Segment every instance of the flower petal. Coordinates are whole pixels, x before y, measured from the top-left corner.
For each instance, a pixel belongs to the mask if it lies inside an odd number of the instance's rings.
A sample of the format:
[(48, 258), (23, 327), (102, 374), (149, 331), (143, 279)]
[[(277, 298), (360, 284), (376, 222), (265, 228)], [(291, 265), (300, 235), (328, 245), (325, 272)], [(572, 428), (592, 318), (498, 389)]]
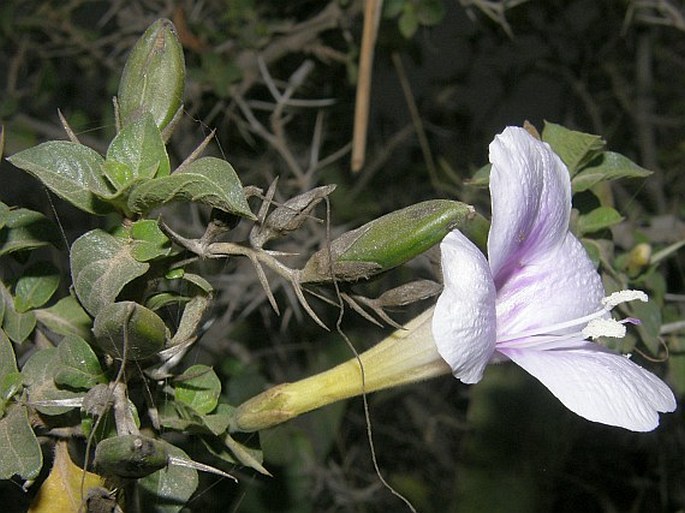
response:
[(574, 349), (561, 351), (541, 351), (507, 348), (502, 351), (508, 357), (540, 381), (571, 411), (589, 420), (634, 431), (649, 431), (655, 429), (659, 422), (658, 412), (671, 412), (677, 407), (674, 395), (667, 385), (656, 376), (625, 357), (611, 352), (596, 344), (582, 341)]
[(567, 168), (546, 143), (539, 141), (522, 128), (508, 127), (490, 143), (490, 159), (492, 166), (490, 177), (490, 186), (492, 209), (492, 221), (488, 242), (488, 252), (491, 269), (498, 289), (516, 268), (527, 263), (536, 256), (544, 253), (562, 243), (568, 230), (571, 205), (571, 193), (570, 180)]
[(457, 230), (447, 235), (441, 243), (442, 263), (445, 288), (437, 301), (433, 316), (432, 333), (440, 355), (451, 366), (454, 376), (465, 383), (474, 383), (480, 380), (486, 366), (494, 352), (496, 331), (495, 306), (496, 292), (487, 261), (484, 256), (471, 241)]
[(516, 269), (497, 292), (497, 308), (498, 338), (509, 338), (515, 334), (585, 316), (602, 308), (601, 300), (605, 294), (601, 279), (582, 245), (569, 231), (561, 244), (544, 254), (538, 254), (524, 266)]

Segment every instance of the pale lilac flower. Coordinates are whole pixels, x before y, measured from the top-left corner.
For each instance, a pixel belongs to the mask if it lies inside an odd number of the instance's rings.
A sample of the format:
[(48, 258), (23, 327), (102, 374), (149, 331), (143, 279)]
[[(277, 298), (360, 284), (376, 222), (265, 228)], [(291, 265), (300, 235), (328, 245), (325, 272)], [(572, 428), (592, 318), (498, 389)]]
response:
[(650, 431), (659, 424), (658, 412), (670, 412), (676, 408), (675, 397), (665, 382), (626, 358), (588, 340), (600, 336), (625, 336), (625, 321), (612, 320), (609, 311), (621, 302), (648, 299), (640, 291), (622, 291), (606, 298), (601, 279), (580, 243), (569, 230), (571, 191), (569, 174), (563, 163), (547, 144), (539, 141), (522, 128), (509, 127), (490, 144), (492, 221), (489, 234), (487, 258), (459, 231), (450, 232), (441, 245), (445, 287), (434, 310), (432, 332), (439, 353), (450, 366), (455, 377), (466, 383), (479, 382), (488, 363), (510, 359), (540, 381), (570, 410), (589, 420), (637, 431)]

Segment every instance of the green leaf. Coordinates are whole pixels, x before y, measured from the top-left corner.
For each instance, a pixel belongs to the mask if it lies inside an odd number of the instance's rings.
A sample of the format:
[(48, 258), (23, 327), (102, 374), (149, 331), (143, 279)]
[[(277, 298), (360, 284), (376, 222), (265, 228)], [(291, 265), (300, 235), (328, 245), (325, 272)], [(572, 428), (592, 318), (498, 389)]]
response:
[(599, 136), (571, 130), (559, 125), (545, 121), (544, 128), (542, 134), (542, 140), (548, 143), (566, 165), (572, 178), (585, 164), (586, 164), (598, 156), (605, 146), (605, 141)]
[(488, 188), (491, 169), (491, 164), (487, 164), (476, 171), (471, 178), (466, 180), (465, 183), (470, 186), (481, 188)]
[(131, 173), (127, 181), (126, 177), (122, 177), (118, 180), (117, 188), (123, 187), (132, 179), (142, 178), (151, 179), (157, 176), (164, 176), (169, 175), (170, 169), (169, 159), (159, 130), (151, 114), (147, 113), (130, 124), (124, 126), (111, 143), (108, 149), (106, 157), (107, 162), (114, 162), (125, 165), (127, 170)]
[(216, 411), (212, 414), (202, 416), (202, 423), (215, 435), (220, 435), (226, 432), (229, 426), (234, 407), (227, 404), (222, 403), (217, 405)]
[(398, 20), (398, 28), (400, 32), (405, 39), (411, 39), (418, 29), (419, 20), (412, 4), (406, 3), (402, 13)]
[(574, 192), (581, 192), (586, 190), (601, 182), (614, 180), (622, 178), (643, 178), (649, 176), (652, 172), (639, 166), (623, 155), (613, 152), (608, 151), (603, 153), (591, 162), (572, 179), (572, 187)]
[(0, 201), (0, 229), (2, 229), (6, 224), (9, 217), (11, 211), (10, 207), (6, 204), (4, 202)]
[(162, 319), (154, 312), (135, 302), (125, 301), (110, 304), (101, 309), (94, 321), (93, 330), (98, 347), (106, 353), (115, 358), (131, 360), (141, 360), (154, 355), (164, 348), (166, 341), (169, 337), (168, 329)]
[(25, 270), (17, 282), (14, 289), (15, 296), (14, 300), (15, 308), (18, 312), (22, 313), (32, 309), (37, 308), (47, 303), (58, 288), (60, 279), (60, 272), (55, 266), (48, 262), (36, 262)]
[(156, 311), (167, 306), (181, 304), (185, 303), (189, 301), (189, 297), (172, 292), (163, 292), (154, 294), (147, 298), (144, 305), (151, 310)]
[(0, 418), (4, 413), (4, 405), (1, 404), (8, 401), (22, 389), (23, 385), (23, 379), (21, 373), (17, 371), (3, 375), (0, 379), (0, 405), (3, 405), (0, 409)]
[(167, 256), (171, 251), (171, 242), (165, 234), (160, 229), (156, 220), (145, 219), (133, 223), (130, 229), (130, 235), (133, 240), (132, 254), (135, 259), (141, 262), (146, 262), (160, 257)]
[(96, 195), (108, 195), (110, 191), (104, 178), (102, 167), (104, 160), (98, 153), (86, 146), (68, 141), (49, 141), (15, 154), (8, 159), (12, 164), (28, 172), (42, 182), (56, 194), (80, 209), (93, 214), (102, 215), (112, 212), (112, 207), (99, 199)]
[(5, 224), (0, 230), (0, 256), (22, 250), (30, 250), (50, 244), (59, 247), (61, 242), (60, 233), (56, 226), (42, 214), (31, 210), (21, 208), (10, 210), (5, 217)]
[(452, 229), (457, 228), (468, 231), (469, 225), (479, 221), (472, 207), (459, 202), (447, 200), (430, 200), (395, 211), (372, 221), (357, 229), (346, 233), (332, 242), (329, 248), (324, 248), (313, 255), (302, 270), (301, 282), (305, 282), (330, 280), (331, 267), (337, 279), (351, 281), (370, 276), (397, 266), (417, 256), (442, 240)]
[(74, 335), (69, 335), (62, 340), (57, 348), (62, 367), (55, 375), (55, 383), (59, 386), (67, 386), (71, 388), (88, 390), (99, 383), (105, 383), (107, 380), (102, 370), (99, 362), (92, 348), (86, 341), (79, 337)]
[(71, 410), (73, 406), (36, 405), (37, 402), (75, 398), (81, 395), (75, 392), (57, 387), (54, 380), (55, 376), (62, 368), (60, 355), (57, 348), (46, 348), (33, 353), (22, 369), (24, 383), (28, 388), (29, 403), (39, 411), (47, 415), (59, 415)]
[(436, 25), (442, 21), (445, 15), (445, 8), (444, 3), (440, 0), (422, 0), (418, 3), (416, 12), (419, 21), (421, 25), (430, 26)]
[(17, 368), (15, 355), (12, 345), (10, 341), (2, 330), (0, 330), (0, 419), (4, 414), (7, 403), (22, 387), (22, 378)]
[(204, 365), (198, 364), (190, 367), (182, 374), (176, 378), (177, 382), (174, 386), (174, 394), (176, 400), (189, 406), (200, 414), (208, 414), (216, 408), (221, 391), (221, 382), (212, 368)]
[(2, 330), (0, 330), (0, 379), (7, 375), (19, 371), (16, 363), (16, 359), (13, 347), (10, 341)]
[[(141, 510), (150, 513), (177, 513), (183, 508), (198, 486), (198, 475), (195, 469), (174, 465), (170, 465), (139, 480), (136, 484), (139, 488), (141, 504)], [(159, 440), (165, 447), (169, 455), (182, 459), (188, 460), (192, 459), (184, 451), (162, 440)]]
[(624, 218), (614, 209), (610, 207), (599, 207), (586, 214), (578, 216), (577, 229), (579, 235), (583, 235), (600, 231), (622, 222)]
[(36, 320), (34, 312), (20, 313), (15, 310), (14, 305), (14, 301), (10, 293), (1, 281), (0, 284), (0, 302), (3, 304), (0, 310), (2, 314), (2, 327), (6, 335), (15, 343), (21, 343), (26, 340), (35, 328)]
[(242, 185), (232, 166), (226, 161), (212, 157), (204, 157), (193, 162), (172, 175), (158, 178), (145, 182), (134, 187), (129, 197), (128, 203), (131, 211), (143, 214), (172, 201), (181, 200), (201, 203), (221, 210), (248, 218), (255, 219), (244, 196)]
[(83, 308), (75, 297), (70, 295), (63, 298), (49, 308), (35, 310), (34, 312), (38, 321), (56, 334), (63, 335), (76, 335), (86, 340), (92, 340), (92, 319)]
[(193, 273), (184, 272), (179, 278), (192, 284), (199, 288), (203, 292), (206, 294), (210, 294), (214, 292), (213, 286), (204, 278), (200, 275)]
[(105, 306), (113, 302), (126, 284), (143, 275), (149, 268), (149, 264), (136, 261), (132, 254), (132, 245), (125, 239), (115, 237), (100, 229), (95, 229), (78, 238), (71, 247), (71, 270), (74, 289), (79, 300), (86, 310), (94, 317)]
[(14, 342), (19, 344), (25, 341), (34, 330), (36, 323), (36, 317), (34, 312), (19, 313), (15, 311), (13, 305), (6, 304), (5, 312), (2, 324), (3, 329), (9, 338)]
[(10, 406), (5, 416), (0, 419), (0, 480), (7, 480), (17, 475), (26, 480), (36, 479), (42, 467), (42, 451), (29, 421), (26, 407), (15, 404)]
[(181, 106), (185, 82), (185, 67), (183, 51), (172, 22), (166, 19), (159, 19), (150, 26), (136, 43), (127, 59), (120, 82), (118, 92), (119, 115), (124, 128), (146, 113), (150, 113), (159, 129), (163, 130), (172, 120)]

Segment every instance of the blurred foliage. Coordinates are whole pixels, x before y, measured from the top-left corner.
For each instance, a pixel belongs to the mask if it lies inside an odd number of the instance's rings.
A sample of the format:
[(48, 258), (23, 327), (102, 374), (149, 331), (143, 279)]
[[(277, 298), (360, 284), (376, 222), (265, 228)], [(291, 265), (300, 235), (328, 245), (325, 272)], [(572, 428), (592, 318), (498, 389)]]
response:
[[(150, 23), (163, 16), (174, 20), (188, 65), (184, 109), (167, 148), (174, 168), (216, 127), (217, 135), (204, 154), (228, 158), (243, 182), (265, 189), (280, 176), (274, 199), (281, 204), (320, 185), (338, 184), (330, 199), (330, 224), (311, 221), (272, 247), (295, 255), (289, 263), (299, 266), (327, 240), (392, 210), (430, 198), (460, 199), (487, 213), (488, 195), (468, 180), (486, 160), (487, 143), (505, 126), (529, 120), (541, 129), (544, 120), (602, 136), (608, 147), (655, 173), (645, 180), (628, 180), (576, 188), (577, 228), (594, 260), (602, 264), (608, 289), (629, 283), (650, 291), (652, 310), (632, 313), (646, 322), (617, 349), (633, 352), (644, 365), (663, 375), (682, 398), (685, 393), (685, 298), (682, 244), (685, 239), (685, 131), (684, 77), (685, 11), (678, 1), (479, 1), (386, 0), (376, 50), (367, 164), (359, 175), (350, 174), (347, 150), (351, 137), (357, 61), (360, 49), (362, 1), (298, 2), (126, 0), (118, 2), (6, 0), (0, 4), (0, 116), (8, 156), (49, 139), (65, 139), (55, 108), (59, 108), (81, 141), (103, 155), (116, 132), (111, 104), (128, 52)], [(480, 385), (468, 388), (448, 378), (408, 388), (379, 393), (369, 398), (376, 454), (384, 477), (422, 512), (530, 511), (685, 511), (685, 426), (682, 411), (663, 417), (660, 429), (650, 434), (635, 434), (582, 421), (562, 409), (549, 394), (515, 367), (491, 367)], [(313, 413), (258, 435), (271, 478), (238, 468), (239, 484), (204, 473), (188, 508), (193, 511), (302, 512), (398, 510), (403, 505), (381, 485), (372, 465), (361, 398)], [(236, 404), (262, 390), (266, 384), (295, 380), (350, 356), (339, 336), (325, 333), (308, 318), (285, 280), (270, 281), (281, 316), (275, 316), (250, 261), (231, 258), (197, 265), (213, 286), (215, 304), (187, 363), (214, 367), (226, 403)], [(3, 328), (14, 344), (19, 365), (42, 375), (67, 356), (55, 352), (35, 360), (29, 340), (37, 319), (56, 333), (84, 339), (91, 335), (81, 312), (69, 303), (68, 279), (54, 284), (54, 268), (66, 277), (69, 267), (64, 255), (44, 242), (68, 247), (86, 230), (112, 227), (116, 220), (85, 215), (2, 161), (0, 200), (24, 208), (0, 213), (1, 226), (11, 226), (15, 247), (36, 250), (25, 273), (26, 252), (3, 258), (0, 278), (13, 286), (14, 302), (2, 288)], [(380, 280), (357, 286), (354, 291), (374, 296), (413, 277), (435, 277), (430, 253)], [(179, 233), (199, 237), (212, 217), (209, 208), (181, 205), (165, 210), (165, 220)], [(215, 385), (206, 399), (173, 382), (171, 392), (187, 403), (189, 410), (165, 418), (168, 423), (188, 422), (208, 429), (190, 407), (214, 402)], [(346, 314), (343, 329), (361, 350), (386, 333), (359, 318)], [(227, 461), (228, 454), (191, 437), (182, 444), (185, 455), (207, 461)], [(24, 493), (16, 483), (4, 481), (0, 492), (17, 511), (25, 511), (39, 485)], [(400, 83), (409, 83), (430, 147), (422, 148)], [(3, 408), (21, 386), (14, 368), (1, 360)], [(157, 305), (185, 298), (197, 287), (192, 277), (175, 276), (176, 296), (154, 297)], [(12, 419), (14, 434), (31, 430), (24, 409), (13, 402), (3, 419)], [(163, 259), (165, 242), (156, 234), (141, 234), (144, 253)], [(32, 455), (21, 476), (35, 478), (41, 465), (38, 447), (24, 434)], [(315, 302), (315, 313), (330, 326), (336, 324), (337, 310)], [(246, 239), (249, 226), (245, 222), (234, 227), (235, 240)], [(414, 306), (394, 315), (401, 322), (419, 310)], [(257, 446), (254, 434), (237, 440), (245, 448)], [(57, 388), (40, 391), (51, 398), (70, 396)], [(12, 342), (0, 339), (0, 355), (5, 356)], [(393, 64), (392, 55), (400, 55), (406, 74)], [(36, 296), (29, 280), (43, 281)]]

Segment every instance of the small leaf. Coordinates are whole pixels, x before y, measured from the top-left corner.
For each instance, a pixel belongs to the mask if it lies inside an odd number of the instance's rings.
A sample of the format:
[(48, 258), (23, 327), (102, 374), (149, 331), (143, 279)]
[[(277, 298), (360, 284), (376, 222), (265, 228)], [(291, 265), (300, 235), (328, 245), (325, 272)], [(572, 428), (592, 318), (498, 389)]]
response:
[(7, 480), (17, 475), (26, 480), (31, 480), (37, 478), (42, 466), (42, 453), (36, 437), (30, 425), (26, 407), (14, 403), (9, 408), (5, 416), (0, 419), (0, 480)]
[[(19, 392), (23, 385), (23, 379), (21, 373), (14, 371), (6, 374), (0, 378), (0, 405), (7, 402)], [(0, 417), (3, 415), (4, 405), (0, 410)]]
[(49, 308), (35, 310), (34, 312), (38, 321), (56, 334), (63, 335), (75, 335), (87, 340), (92, 340), (92, 319), (83, 308), (75, 297), (70, 295), (63, 298)]
[(55, 383), (59, 386), (66, 386), (71, 388), (88, 390), (96, 385), (107, 381), (96, 355), (91, 347), (86, 341), (75, 335), (69, 335), (62, 340), (58, 347), (58, 352), (62, 366), (55, 376)]
[(193, 162), (184, 168), (182, 172), (177, 172), (169, 176), (154, 179), (143, 183), (134, 187), (129, 197), (129, 207), (132, 212), (144, 214), (153, 209), (173, 201), (181, 200), (201, 203), (231, 213), (252, 219), (256, 218), (250, 210), (245, 198), (242, 185), (232, 166), (226, 161), (212, 157), (204, 157)]
[(6, 335), (14, 342), (19, 344), (26, 340), (33, 331), (36, 324), (36, 318), (34, 312), (20, 313), (15, 310), (13, 298), (5, 286), (0, 281), (0, 302), (2, 302), (2, 306), (0, 310), (2, 314), (2, 327)]
[(203, 292), (206, 294), (210, 294), (214, 292), (214, 289), (210, 283), (206, 279), (201, 276), (197, 274), (185, 272), (179, 278), (192, 284), (199, 288)]
[(177, 382), (174, 387), (174, 394), (176, 400), (189, 406), (201, 414), (208, 414), (216, 408), (221, 391), (221, 382), (212, 368), (204, 365), (198, 364), (190, 367), (182, 374), (176, 378)]
[(14, 300), (15, 308), (18, 312), (22, 313), (32, 309), (40, 307), (49, 301), (59, 285), (60, 277), (60, 272), (55, 266), (48, 262), (36, 262), (24, 271), (15, 286), (15, 296)]
[(111, 193), (103, 176), (102, 166), (105, 161), (99, 154), (87, 146), (67, 141), (49, 141), (15, 154), (7, 159), (14, 165), (28, 172), (42, 182), (56, 194), (80, 209), (92, 214), (103, 215), (112, 212), (112, 207), (95, 196), (106, 195)]
[(9, 338), (14, 342), (19, 344), (25, 341), (33, 331), (36, 325), (36, 317), (34, 312), (19, 313), (15, 311), (13, 305), (6, 304), (2, 327)]
[(13, 347), (10, 341), (2, 330), (0, 330), (0, 379), (7, 375), (19, 371), (16, 363), (16, 359)]
[(603, 153), (591, 162), (572, 179), (572, 187), (574, 193), (584, 191), (601, 182), (614, 180), (622, 178), (643, 178), (649, 176), (652, 172), (639, 166), (626, 157), (620, 154), (608, 151)]
[[(61, 369), (61, 361), (57, 348), (46, 348), (33, 353), (24, 366), (22, 372), (25, 384), (28, 388), (29, 404), (50, 400), (73, 399), (82, 395), (65, 389), (58, 389), (53, 378)], [(73, 406), (34, 405), (35, 409), (47, 415), (59, 415), (71, 410)]]
[(205, 295), (195, 295), (185, 305), (178, 327), (173, 337), (169, 342), (169, 346), (173, 346), (184, 343), (193, 337), (197, 336), (197, 332), (203, 318), (210, 304), (210, 298)]
[(561, 159), (567, 166), (572, 178), (586, 164), (598, 156), (605, 146), (605, 141), (599, 136), (571, 130), (557, 124), (545, 122), (542, 134), (542, 140), (550, 145), (552, 149)]
[(249, 448), (238, 442), (227, 433), (224, 438), (224, 442), (231, 451), (235, 457), (241, 464), (254, 469), (264, 475), (271, 476), (271, 475), (262, 464), (263, 459), (262, 455), (262, 451)]
[(154, 294), (147, 298), (144, 306), (153, 311), (157, 311), (167, 306), (181, 304), (188, 302), (190, 298), (173, 292), (163, 292), (161, 293)]
[(11, 210), (9, 206), (3, 202), (1, 200), (0, 202), (0, 229), (1, 229), (6, 225), (7, 221), (9, 218)]
[(491, 164), (487, 164), (476, 171), (471, 178), (466, 180), (465, 183), (467, 185), (479, 188), (487, 188), (489, 184), (490, 175), (491, 169)]
[(137, 261), (132, 255), (132, 246), (127, 240), (115, 237), (100, 229), (95, 229), (78, 238), (71, 247), (71, 270), (74, 289), (79, 300), (86, 310), (94, 316), (105, 306), (113, 302), (125, 285), (144, 274), (149, 269), (149, 264)]
[(93, 329), (98, 347), (106, 353), (115, 358), (131, 360), (141, 360), (152, 356), (164, 348), (165, 342), (169, 338), (168, 329), (163, 321), (157, 314), (141, 305), (130, 301), (111, 303), (100, 310), (94, 321)]
[(623, 221), (624, 218), (614, 209), (610, 207), (599, 207), (586, 214), (582, 215), (578, 217), (577, 226), (578, 235), (583, 235), (600, 231), (615, 225)]
[(33, 249), (51, 244), (57, 247), (61, 245), (60, 233), (56, 226), (41, 213), (26, 209), (11, 209), (5, 217), (5, 224), (0, 230), (0, 256), (18, 251)]
[(130, 176), (119, 185), (124, 186), (131, 180), (136, 178), (151, 179), (157, 176), (167, 176), (170, 171), (169, 159), (159, 129), (149, 112), (133, 122), (124, 126), (111, 143), (108, 149), (106, 157), (107, 162), (114, 162), (125, 165), (130, 172)]
[(160, 229), (158, 224), (155, 220), (145, 219), (133, 223), (130, 230), (130, 235), (133, 240), (132, 256), (140, 262), (146, 262), (160, 257), (167, 256), (171, 251), (171, 242), (165, 234)]
[(104, 479), (96, 474), (83, 470), (73, 463), (69, 454), (67, 440), (57, 440), (55, 448), (55, 455), (51, 471), (47, 478), (41, 486), (27, 513), (70, 513), (83, 511), (83, 505), (90, 489), (104, 486)]
[[(139, 488), (141, 503), (141, 510), (150, 513), (177, 513), (183, 508), (198, 486), (198, 475), (195, 469), (174, 465), (170, 465), (141, 479), (136, 483)], [(175, 457), (186, 460), (192, 460), (184, 451), (162, 440), (157, 440), (164, 445), (169, 455)]]
[(444, 3), (440, 0), (421, 0), (417, 6), (417, 16), (421, 25), (430, 26), (439, 24), (443, 19), (445, 15), (445, 8)]
[(202, 422), (213, 434), (218, 436), (226, 432), (229, 426), (232, 414), (234, 408), (230, 405), (221, 403), (217, 405), (216, 411), (212, 414), (202, 416)]
[(411, 39), (418, 29), (418, 21), (417, 15), (413, 6), (411, 3), (406, 3), (402, 13), (398, 20), (398, 27), (400, 32), (405, 39)]

